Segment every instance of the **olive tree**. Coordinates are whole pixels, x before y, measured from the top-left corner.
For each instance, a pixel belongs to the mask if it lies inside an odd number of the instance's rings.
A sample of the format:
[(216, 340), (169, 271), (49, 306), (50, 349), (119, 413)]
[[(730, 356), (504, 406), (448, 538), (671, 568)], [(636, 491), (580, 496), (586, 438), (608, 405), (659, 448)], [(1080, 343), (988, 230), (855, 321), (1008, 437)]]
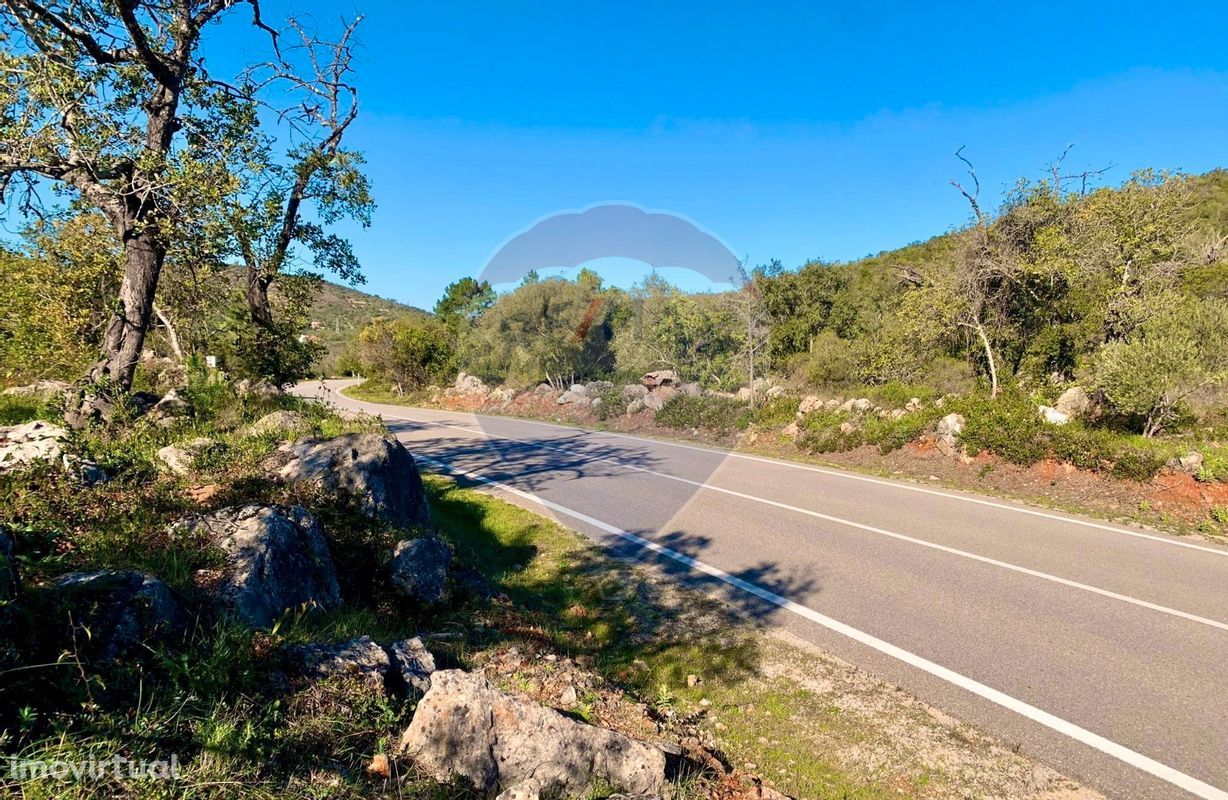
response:
[[(198, 193), (226, 183), (224, 177), (210, 172), (220, 162), (206, 156), (209, 149), (226, 147), (243, 129), (243, 120), (236, 120), (227, 85), (210, 78), (200, 48), (203, 32), (239, 0), (178, 0), (172, 3), (131, 0), (7, 0), (0, 9), (0, 190), (27, 211), (37, 208), (39, 188), (47, 184), (103, 214), (124, 246), (124, 272), (113, 314), (102, 341), (101, 358), (88, 372), (90, 381), (129, 388), (150, 321), (159, 278), (181, 193)], [(67, 415), (77, 425), (106, 408), (95, 396)], [(253, 23), (264, 28), (256, 0), (247, 1)], [(176, 147), (188, 137), (195, 147)]]
[(1141, 418), (1143, 436), (1151, 437), (1164, 431), (1177, 418), (1181, 403), (1199, 390), (1228, 381), (1228, 302), (1170, 295), (1160, 299), (1126, 337), (1108, 342), (1097, 353), (1095, 373), (1097, 385), (1113, 408), (1123, 414)]

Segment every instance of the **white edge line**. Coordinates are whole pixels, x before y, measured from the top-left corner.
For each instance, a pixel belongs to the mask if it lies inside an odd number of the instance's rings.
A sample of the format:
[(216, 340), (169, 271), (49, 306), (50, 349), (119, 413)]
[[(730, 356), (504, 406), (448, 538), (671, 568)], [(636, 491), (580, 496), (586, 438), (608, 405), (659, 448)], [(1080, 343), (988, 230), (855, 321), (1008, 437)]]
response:
[[(720, 493), (902, 541), (1101, 596), (1222, 630), (1228, 631), (1228, 623), (1223, 622), (1051, 574), (948, 546), (812, 510), (706, 483), (621, 462), (615, 459), (593, 456), (560, 447), (508, 437), (483, 430), (480, 434), (487, 440), (496, 439), (524, 444), (537, 448), (613, 464), (623, 468), (690, 485), (699, 489)], [(406, 421), (475, 433), (465, 426), (430, 420), (425, 421), (402, 417), (396, 417)]]
[[(469, 412), (450, 412), (438, 409), (422, 408), (420, 410), (442, 413), (459, 413), (501, 421), (519, 422), (597, 436), (608, 436), (708, 453), (785, 467), (921, 493), (1072, 524), (1228, 557), (1228, 549), (1215, 548), (1087, 520), (956, 493), (942, 491), (906, 482), (889, 480), (775, 458), (745, 454), (733, 451), (623, 433), (567, 426), (519, 417), (506, 417)], [(336, 391), (351, 402), (372, 406), (398, 407), (364, 401), (343, 395), (344, 386)]]
[(505, 484), (421, 455), (415, 458), (449, 473), (461, 475), (485, 485), (491, 486), (575, 519), (690, 567), (788, 611), (967, 691), (1206, 800), (1228, 800), (1228, 793), (1077, 725), (922, 657), (700, 561), (577, 511)]

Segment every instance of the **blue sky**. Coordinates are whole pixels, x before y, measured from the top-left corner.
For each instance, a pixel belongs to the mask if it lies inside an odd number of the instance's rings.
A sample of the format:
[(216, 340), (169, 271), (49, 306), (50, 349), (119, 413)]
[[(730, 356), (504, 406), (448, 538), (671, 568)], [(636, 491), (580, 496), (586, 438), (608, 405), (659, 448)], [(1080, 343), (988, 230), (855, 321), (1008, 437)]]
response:
[[(1145, 165), (1198, 172), (1228, 164), (1228, 4), (1221, 2), (1037, 2), (992, 8), (982, 3), (610, 3), (374, 2), (293, 4), (294, 14), (310, 13), (325, 30), (339, 12), (365, 14), (358, 79), (363, 106), (348, 143), (366, 152), (379, 206), (370, 230), (348, 230), (374, 293), (428, 308), (451, 280), (477, 272), (501, 242), (547, 214), (618, 200), (686, 215), (756, 264), (776, 258), (793, 267), (811, 258), (849, 259), (928, 237), (965, 221), (968, 208), (947, 181), (961, 170), (952, 153), (962, 144), (977, 166), (987, 197), (995, 200), (1020, 175), (1036, 176), (1070, 143), (1070, 169), (1115, 165), (1108, 178), (1115, 183)], [(626, 284), (640, 268), (610, 261), (606, 273)], [(290, 6), (265, 3), (266, 17), (284, 16)]]

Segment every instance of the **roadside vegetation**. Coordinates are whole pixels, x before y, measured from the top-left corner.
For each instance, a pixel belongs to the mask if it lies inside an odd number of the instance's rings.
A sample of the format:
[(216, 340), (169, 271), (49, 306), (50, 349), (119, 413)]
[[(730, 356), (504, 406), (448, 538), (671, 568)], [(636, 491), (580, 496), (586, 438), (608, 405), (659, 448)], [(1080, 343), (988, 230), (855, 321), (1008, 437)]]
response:
[[(289, 653), (295, 645), (421, 636), (439, 667), (484, 671), (501, 688), (561, 709), (574, 718), (665, 744), (686, 758), (674, 785), (677, 798), (731, 797), (765, 784), (796, 797), (942, 797), (971, 780), (996, 796), (1019, 797), (1071, 785), (1061, 777), (1012, 754), (969, 728), (937, 717), (904, 694), (740, 616), (737, 608), (632, 562), (617, 560), (550, 519), (438, 476), (424, 477), (436, 533), (452, 545), (460, 568), (451, 600), (430, 608), (403, 601), (386, 578), (389, 548), (400, 538), (422, 536), (364, 512), (354, 497), (275, 479), (266, 464), (285, 440), (384, 431), (374, 418), (341, 419), (326, 408), (282, 395), (242, 395), (216, 371), (198, 370), (178, 393), (188, 404), (170, 425), (146, 412), (117, 415), (107, 429), (74, 434), (62, 444), (65, 456), (0, 473), (0, 530), (11, 542), (19, 586), (0, 606), (0, 748), (14, 760), (80, 762), (120, 754), (131, 759), (177, 757), (178, 776), (171, 781), (0, 777), (0, 787), (24, 797), (357, 797), (464, 798), (481, 796), (461, 782), (441, 786), (394, 752), (396, 741), (415, 713), (417, 697), (376, 691), (357, 674), (304, 681)], [(246, 504), (304, 507), (321, 522), (345, 603), (335, 609), (288, 609), (267, 629), (254, 629), (218, 612), (210, 593), (226, 557), (206, 538), (179, 533), (175, 521)], [(185, 612), (185, 624), (105, 659), (98, 648), (115, 633), (85, 607), (66, 612), (52, 589), (65, 574), (130, 569), (162, 580)], [(50, 416), (47, 403), (5, 399), (6, 422), (16, 424)], [(207, 438), (180, 475), (169, 469), (164, 447)], [(64, 466), (64, 458), (100, 469), (89, 482)], [(603, 798), (617, 787), (596, 787), (590, 797)]]
[[(733, 277), (734, 291), (708, 294), (684, 294), (654, 275), (629, 291), (604, 286), (596, 274), (582, 269), (574, 280), (528, 276), (518, 288), (500, 296), (470, 278), (450, 286), (432, 321), (405, 317), (380, 321), (359, 334), (341, 365), (368, 379), (353, 395), (372, 400), (431, 403), (684, 435), (805, 457), (867, 461), (938, 444), (946, 456), (1025, 468), (1057, 464), (1109, 479), (1146, 484), (1173, 472), (1196, 509), (1180, 516), (1182, 529), (1218, 535), (1228, 473), (1228, 341), (1228, 173), (1220, 170), (1199, 177), (1142, 171), (1118, 186), (1092, 190), (1057, 177), (1022, 182), (991, 210), (967, 161), (960, 183), (973, 215), (962, 228), (931, 240), (850, 263), (812, 262), (790, 270), (775, 261)], [(644, 375), (666, 370), (676, 391), (647, 407), (631, 389)], [(939, 423), (953, 415), (954, 434), (939, 434)], [(578, 384), (587, 394), (578, 406), (569, 390)], [(482, 397), (477, 385), (499, 387)]]

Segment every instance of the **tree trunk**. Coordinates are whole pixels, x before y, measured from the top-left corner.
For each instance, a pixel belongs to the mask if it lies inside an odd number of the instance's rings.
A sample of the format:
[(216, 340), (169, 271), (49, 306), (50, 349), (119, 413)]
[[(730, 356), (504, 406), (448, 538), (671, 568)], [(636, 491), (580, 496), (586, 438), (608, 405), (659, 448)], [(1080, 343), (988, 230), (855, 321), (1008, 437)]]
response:
[(986, 354), (991, 381), (991, 397), (996, 398), (999, 392), (999, 388), (996, 363), (991, 344), (982, 324), (978, 319), (975, 324), (965, 323), (959, 323), (966, 327), (970, 328), (976, 332), (981, 341)]
[(168, 341), (172, 351), (176, 357), (181, 362), (185, 359), (176, 330), (167, 315), (155, 304), (152, 308), (155, 315), (156, 315), (166, 331)]
[(95, 420), (108, 417), (115, 404), (114, 395), (128, 391), (131, 387), (136, 366), (139, 360), (152, 312), (158, 280), (165, 256), (165, 249), (154, 230), (146, 230), (128, 239), (125, 249), (126, 264), (124, 276), (119, 292), (119, 307), (105, 335), (101, 358), (88, 371), (86, 381), (91, 384), (109, 383), (108, 391), (99, 393), (96, 388), (87, 386), (79, 389), (77, 397), (66, 405), (65, 420), (71, 427), (80, 428)]
[(257, 267), (249, 263), (247, 269), (246, 297), (252, 322), (258, 326), (267, 329), (272, 328), (273, 320), (268, 295), (268, 291), (271, 280)]

